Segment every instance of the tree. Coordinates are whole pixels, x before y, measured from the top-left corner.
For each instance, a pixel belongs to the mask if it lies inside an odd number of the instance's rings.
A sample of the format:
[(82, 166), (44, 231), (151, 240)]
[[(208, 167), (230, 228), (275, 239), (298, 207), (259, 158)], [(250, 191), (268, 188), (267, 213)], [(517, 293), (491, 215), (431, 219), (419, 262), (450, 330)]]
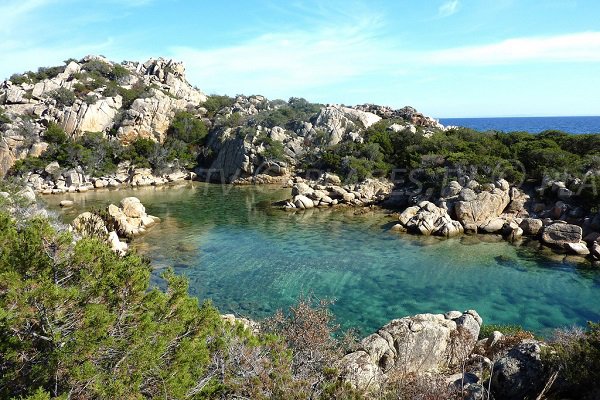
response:
[(0, 397), (29, 396), (44, 391), (55, 397), (67, 395), (71, 398), (130, 398), (153, 397), (187, 398), (206, 390), (211, 386), (211, 354), (221, 347), (225, 328), (217, 311), (210, 303), (198, 304), (198, 299), (188, 296), (186, 280), (169, 271), (163, 275), (166, 285), (165, 291), (149, 287), (150, 265), (134, 253), (121, 258), (96, 239), (82, 239), (73, 246), (70, 234), (57, 232), (44, 220), (29, 221), (22, 229), (6, 214), (0, 215), (0, 353)]

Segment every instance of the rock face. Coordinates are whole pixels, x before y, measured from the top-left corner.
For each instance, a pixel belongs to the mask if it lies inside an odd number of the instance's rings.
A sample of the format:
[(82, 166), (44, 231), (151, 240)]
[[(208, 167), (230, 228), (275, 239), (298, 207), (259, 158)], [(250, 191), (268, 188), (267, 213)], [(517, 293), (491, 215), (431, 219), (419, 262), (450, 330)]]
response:
[(57, 119), (67, 134), (72, 135), (79, 135), (84, 132), (105, 132), (113, 126), (114, 120), (118, 112), (122, 106), (122, 96), (115, 96), (117, 97), (103, 98), (98, 100), (92, 104), (88, 104), (80, 100), (76, 101), (72, 107), (68, 108), (61, 112), (56, 113)]
[[(166, 132), (173, 117), (176, 110), (184, 109), (190, 104), (187, 100), (175, 98), (164, 93), (163, 91), (155, 89), (150, 89), (150, 96), (136, 99), (131, 106), (131, 108), (125, 112), (124, 118), (118, 131), (117, 135), (120, 141), (125, 144), (130, 143), (139, 138), (145, 138), (154, 140), (161, 143), (164, 141)], [(197, 107), (198, 103), (190, 105)]]
[(423, 373), (436, 371), (455, 364), (470, 354), (476, 342), (482, 321), (475, 311), (470, 310), (464, 313), (454, 312), (444, 314), (422, 314), (393, 320), (373, 334), (362, 340), (358, 350), (345, 356), (339, 363), (339, 367), (345, 380), (359, 389), (373, 389), (386, 379), (386, 374), (394, 367), (399, 368), (404, 373)]
[(333, 106), (323, 107), (316, 117), (314, 125), (314, 129), (323, 129), (327, 134), (326, 145), (334, 145), (339, 143), (346, 138), (354, 139), (351, 134), (363, 128), (367, 128), (382, 119), (378, 116), (370, 112), (341, 106)]
[[(41, 143), (42, 135), (49, 123), (55, 123), (61, 126), (67, 134), (75, 137), (87, 132), (98, 132), (107, 133), (114, 128), (118, 133), (118, 137), (125, 145), (139, 137), (163, 142), (166, 131), (176, 111), (197, 107), (208, 98), (186, 81), (183, 64), (171, 60), (151, 59), (144, 63), (127, 62), (116, 64), (100, 56), (87, 56), (76, 62), (71, 62), (56, 76), (33, 83), (14, 83), (6, 80), (0, 86), (0, 102), (10, 122), (1, 126), (0, 145), (0, 178), (18, 160), (28, 155), (39, 156), (47, 144)], [(99, 65), (108, 70), (119, 67), (129, 73), (115, 82), (121, 91), (130, 91), (134, 86), (145, 88), (133, 103), (124, 104), (123, 97), (100, 81), (100, 88), (89, 71)], [(55, 95), (58, 88), (75, 96), (75, 90), (81, 91), (86, 86), (84, 95), (80, 94), (71, 101), (57, 101)]]
[(530, 398), (535, 398), (542, 390), (547, 380), (548, 374), (541, 359), (541, 350), (543, 345), (539, 342), (533, 341), (529, 341), (518, 345), (509, 351), (507, 355), (499, 359), (493, 366), (493, 374), (491, 380), (491, 391), (494, 397), (498, 399), (509, 400), (520, 400)]
[(483, 191), (477, 194), (475, 199), (468, 201), (458, 201), (455, 205), (454, 209), (458, 220), (462, 223), (465, 228), (482, 228), (488, 224), (492, 219), (500, 216), (508, 205), (510, 201), (509, 189), (507, 181), (500, 181), (492, 191)]
[(432, 203), (424, 200), (417, 205), (406, 209), (399, 217), (400, 222), (408, 231), (425, 235), (438, 235), (448, 237), (458, 235), (464, 231), (460, 222), (452, 220), (446, 210), (438, 207)]

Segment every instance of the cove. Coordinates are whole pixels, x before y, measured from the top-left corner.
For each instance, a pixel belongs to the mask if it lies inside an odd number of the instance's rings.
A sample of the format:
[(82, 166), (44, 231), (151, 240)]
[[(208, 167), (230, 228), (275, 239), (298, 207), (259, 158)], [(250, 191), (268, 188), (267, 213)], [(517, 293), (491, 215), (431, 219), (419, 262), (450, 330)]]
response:
[[(150, 259), (155, 269), (154, 282), (159, 282), (160, 271), (169, 265), (190, 279), (190, 293), (202, 299), (211, 299), (223, 314), (229, 312), (253, 318), (262, 318), (290, 305), (302, 294), (312, 294), (316, 297), (334, 299), (332, 310), (343, 328), (355, 328), (362, 334), (367, 334), (394, 318), (420, 313), (476, 309), (487, 323), (518, 324), (543, 336), (555, 328), (572, 326), (600, 320), (600, 272), (571, 262), (543, 257), (533, 247), (512, 245), (493, 236), (466, 236), (451, 239), (427, 238), (389, 232), (389, 226), (394, 220), (383, 212), (351, 209), (286, 212), (269, 207), (270, 202), (289, 198), (289, 190), (265, 186), (232, 187), (192, 182), (184, 185), (86, 192), (44, 197), (50, 210), (55, 210), (64, 222), (69, 222), (81, 212), (119, 202), (123, 197), (137, 196), (146, 207), (148, 213), (160, 217), (163, 221), (133, 243), (135, 248)], [(62, 211), (57, 204), (64, 199), (74, 200), (76, 206)]]

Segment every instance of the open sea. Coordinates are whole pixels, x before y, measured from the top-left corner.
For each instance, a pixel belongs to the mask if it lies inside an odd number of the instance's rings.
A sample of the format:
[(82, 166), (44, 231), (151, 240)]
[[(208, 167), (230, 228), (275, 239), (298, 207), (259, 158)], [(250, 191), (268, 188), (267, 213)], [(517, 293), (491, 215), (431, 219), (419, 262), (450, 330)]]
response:
[(481, 131), (488, 131), (492, 130), (505, 132), (522, 131), (533, 133), (539, 133), (545, 130), (559, 130), (574, 134), (600, 134), (600, 116), (571, 116), (567, 117), (515, 117), (481, 118), (440, 118), (439, 122), (446, 126), (460, 126), (470, 128)]

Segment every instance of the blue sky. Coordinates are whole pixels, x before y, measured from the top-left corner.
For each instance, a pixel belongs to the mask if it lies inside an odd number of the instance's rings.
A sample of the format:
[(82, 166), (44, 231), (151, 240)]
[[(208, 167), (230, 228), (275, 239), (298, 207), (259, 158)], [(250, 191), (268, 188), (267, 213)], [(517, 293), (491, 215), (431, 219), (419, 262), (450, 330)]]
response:
[(304, 97), (314, 102), (351, 104), (374, 103), (399, 107), (410, 105), (433, 117), (584, 115), (600, 115), (600, 0), (451, 0), (290, 1), (242, 0), (217, 1), (149, 0), (2, 0), (0, 7), (0, 79), (39, 66), (59, 65), (69, 57), (79, 58), (87, 54), (102, 54), (115, 61), (144, 59), (161, 56), (185, 61), (189, 81), (209, 94), (263, 94), (271, 98)]

